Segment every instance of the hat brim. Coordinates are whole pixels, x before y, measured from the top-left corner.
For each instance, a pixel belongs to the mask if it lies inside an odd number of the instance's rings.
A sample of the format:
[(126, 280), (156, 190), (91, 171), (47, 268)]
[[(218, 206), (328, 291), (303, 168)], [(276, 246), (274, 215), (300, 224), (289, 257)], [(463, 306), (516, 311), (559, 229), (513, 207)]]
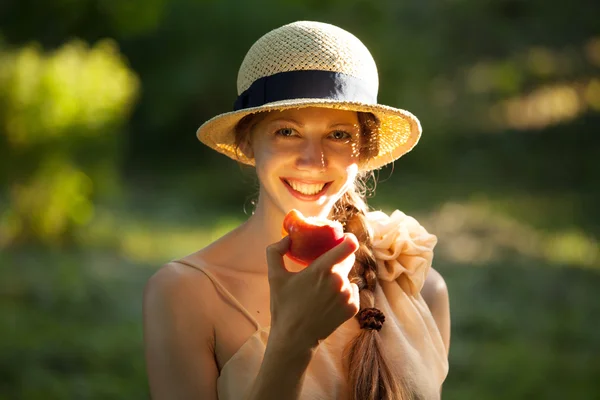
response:
[(254, 160), (245, 156), (240, 150), (236, 152), (235, 141), (235, 127), (240, 120), (250, 114), (268, 111), (281, 111), (289, 109), (312, 107), (317, 107), (373, 113), (380, 121), (377, 140), (378, 144), (378, 154), (372, 157), (360, 166), (360, 170), (374, 170), (394, 161), (414, 148), (420, 138), (422, 130), (419, 120), (411, 113), (405, 110), (377, 104), (376, 105), (325, 99), (293, 99), (269, 103), (256, 107), (217, 115), (200, 126), (196, 133), (197, 138), (204, 144), (221, 153), (235, 160), (248, 165), (254, 165)]

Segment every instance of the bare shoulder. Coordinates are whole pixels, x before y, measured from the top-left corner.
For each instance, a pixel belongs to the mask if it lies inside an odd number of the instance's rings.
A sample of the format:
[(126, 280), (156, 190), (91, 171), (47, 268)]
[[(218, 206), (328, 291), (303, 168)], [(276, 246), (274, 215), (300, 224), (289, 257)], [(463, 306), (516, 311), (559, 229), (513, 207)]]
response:
[(151, 394), (153, 399), (184, 398), (199, 398), (216, 399), (216, 382), (218, 371), (214, 358), (214, 323), (215, 313), (212, 307), (216, 293), (208, 277), (200, 271), (188, 266), (176, 263), (168, 263), (159, 269), (148, 281), (144, 290), (143, 308), (144, 330), (144, 343), (148, 376)]
[(203, 282), (209, 285), (210, 281), (206, 276), (206, 275), (197, 269), (181, 263), (173, 261), (165, 264), (154, 273), (150, 278), (146, 286), (159, 285), (171, 285), (173, 284), (193, 281), (196, 284)]
[(214, 323), (215, 317), (214, 306), (216, 302), (217, 294), (211, 281), (204, 273), (187, 265), (171, 262), (161, 267), (148, 281), (144, 289), (143, 300), (143, 313), (145, 324), (145, 329), (149, 335), (153, 332), (171, 330), (165, 334), (175, 335), (182, 339), (181, 335), (186, 335), (187, 332), (195, 332), (198, 338), (202, 338), (205, 345), (212, 349), (214, 345)]
[(192, 267), (174, 262), (171, 262), (164, 265), (152, 275), (146, 284), (144, 291), (144, 297), (145, 301), (154, 301), (174, 306), (179, 304), (183, 305), (191, 301), (199, 305), (205, 303), (209, 303), (214, 292), (212, 283), (206, 275)]
[(431, 305), (440, 300), (440, 297), (448, 297), (448, 289), (445, 281), (442, 275), (438, 271), (431, 267), (430, 269), (423, 287), (421, 291), (421, 294), (428, 305), (431, 307)]
[(450, 306), (448, 289), (444, 277), (436, 270), (431, 267), (421, 292), (422, 296), (430, 310), (438, 328), (447, 351), (449, 351), (450, 341)]

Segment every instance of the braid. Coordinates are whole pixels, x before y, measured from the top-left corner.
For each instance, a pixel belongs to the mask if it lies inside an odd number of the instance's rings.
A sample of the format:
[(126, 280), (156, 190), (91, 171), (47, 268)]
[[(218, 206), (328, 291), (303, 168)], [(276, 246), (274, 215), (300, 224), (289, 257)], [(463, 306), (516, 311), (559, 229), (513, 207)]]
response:
[[(406, 400), (416, 398), (409, 391), (409, 387), (396, 370), (392, 371), (385, 355), (379, 331), (382, 324), (378, 324), (378, 329), (361, 329), (360, 333), (350, 342), (344, 352), (344, 357), (347, 361), (349, 386), (351, 391), (350, 398), (354, 400)], [(367, 226), (366, 216), (367, 206), (362, 196), (353, 190), (349, 190), (339, 200), (334, 208), (333, 217), (344, 225), (345, 231), (352, 233), (356, 236), (359, 242), (359, 249), (355, 252), (356, 260), (349, 276), (351, 282), (358, 285), (360, 296), (360, 309), (357, 318), (376, 309), (375, 298), (375, 290), (378, 284), (377, 275), (377, 263), (373, 253), (371, 239)]]
[(367, 207), (364, 201), (359, 194), (354, 191), (348, 191), (341, 198), (334, 209), (334, 219), (340, 221), (344, 227), (345, 232), (353, 233), (357, 238), (359, 243), (359, 247), (355, 254), (356, 256), (356, 261), (349, 277), (352, 283), (356, 283), (361, 293), (361, 307), (374, 307), (374, 299), (373, 294), (377, 284), (376, 269), (376, 261), (373, 255), (371, 241), (367, 228), (365, 215)]
[[(359, 248), (356, 252), (355, 264), (349, 275), (349, 279), (359, 287), (360, 309), (356, 316), (361, 326), (372, 326), (376, 329), (361, 329), (360, 333), (350, 342), (344, 351), (344, 356), (348, 369), (348, 385), (350, 389), (350, 400), (407, 400), (417, 398), (406, 381), (398, 372), (391, 369), (385, 354), (379, 331), (384, 318), (382, 312), (376, 309), (375, 292), (378, 284), (377, 273), (377, 262), (374, 255), (366, 217), (368, 207), (365, 201), (367, 189), (366, 183), (368, 175), (362, 175), (358, 180), (356, 185), (345, 193), (336, 203), (332, 211), (332, 218), (341, 222), (346, 232), (354, 233), (359, 242)], [(361, 160), (364, 160), (378, 151), (374, 133), (378, 127), (378, 121), (370, 114), (359, 113), (359, 120), (362, 130)], [(373, 325), (360, 320), (361, 316), (380, 315), (381, 320)]]

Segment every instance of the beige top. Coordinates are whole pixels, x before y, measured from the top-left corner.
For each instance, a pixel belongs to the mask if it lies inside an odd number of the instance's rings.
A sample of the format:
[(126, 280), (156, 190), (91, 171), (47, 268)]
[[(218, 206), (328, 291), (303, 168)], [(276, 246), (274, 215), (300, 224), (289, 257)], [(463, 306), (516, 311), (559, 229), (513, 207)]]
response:
[[(388, 216), (381, 212), (368, 213), (375, 253), (378, 260), (378, 285), (375, 291), (375, 306), (385, 313), (386, 319), (380, 334), (391, 364), (402, 375), (413, 380), (419, 399), (439, 399), (441, 386), (448, 372), (447, 353), (440, 333), (431, 313), (420, 292), (430, 267), (437, 238), (428, 233), (414, 219), (398, 211)], [(347, 345), (360, 331), (356, 318), (350, 318), (319, 345), (307, 369), (300, 399), (316, 400), (321, 399), (348, 399), (347, 374), (342, 361), (342, 352)], [(261, 326), (251, 314), (235, 299), (205, 266), (180, 260), (184, 263), (200, 270), (210, 278), (216, 288), (245, 314), (257, 329), (222, 368), (217, 383), (219, 400), (234, 400), (243, 399), (250, 389), (261, 365), (269, 334), (270, 326)]]

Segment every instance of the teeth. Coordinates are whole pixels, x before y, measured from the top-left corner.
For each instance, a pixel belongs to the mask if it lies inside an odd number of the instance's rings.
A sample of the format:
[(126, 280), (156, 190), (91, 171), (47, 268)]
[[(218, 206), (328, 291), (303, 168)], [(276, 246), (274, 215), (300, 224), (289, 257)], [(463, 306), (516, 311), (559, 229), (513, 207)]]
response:
[(320, 192), (320, 191), (324, 188), (325, 184), (308, 184), (300, 183), (292, 181), (286, 181), (294, 190), (306, 195), (313, 195)]

